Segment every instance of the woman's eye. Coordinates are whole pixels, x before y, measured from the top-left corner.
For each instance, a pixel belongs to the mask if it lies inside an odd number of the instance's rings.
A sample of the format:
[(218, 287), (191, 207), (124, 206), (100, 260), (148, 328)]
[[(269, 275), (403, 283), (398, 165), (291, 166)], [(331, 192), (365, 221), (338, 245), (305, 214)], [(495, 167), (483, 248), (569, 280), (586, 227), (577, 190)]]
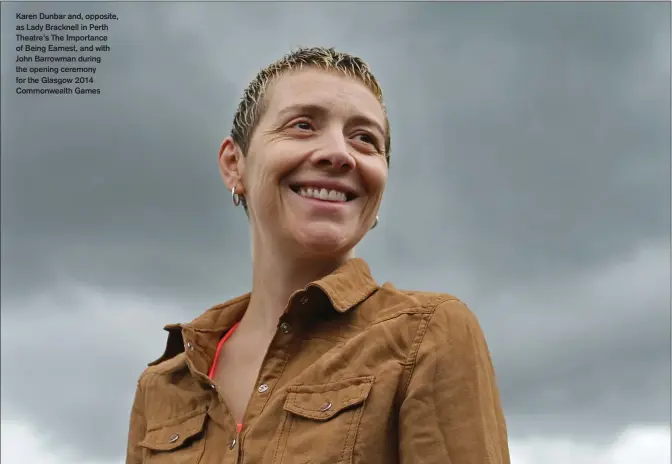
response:
[(301, 121), (294, 124), (293, 127), (295, 127), (301, 130), (311, 130), (312, 128), (311, 124), (305, 121)]
[(363, 133), (365, 134), (359, 134), (355, 137), (357, 138), (362, 142), (372, 145), (376, 146), (376, 142), (375, 140), (371, 135), (367, 134)]

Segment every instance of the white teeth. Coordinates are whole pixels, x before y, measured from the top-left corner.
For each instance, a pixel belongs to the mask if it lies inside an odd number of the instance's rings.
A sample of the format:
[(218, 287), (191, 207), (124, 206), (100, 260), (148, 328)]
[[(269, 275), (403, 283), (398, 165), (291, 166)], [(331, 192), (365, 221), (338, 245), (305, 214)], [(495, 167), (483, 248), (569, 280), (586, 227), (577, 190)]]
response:
[(315, 188), (305, 187), (301, 187), (298, 192), (301, 196), (306, 197), (339, 202), (343, 202), (347, 201), (347, 197), (345, 193), (339, 191)]
[[(346, 195), (341, 192), (339, 192), (332, 190), (333, 191), (329, 191), (327, 195), (327, 199), (331, 201), (346, 201)], [(325, 194), (325, 190), (322, 190), (321, 194)]]

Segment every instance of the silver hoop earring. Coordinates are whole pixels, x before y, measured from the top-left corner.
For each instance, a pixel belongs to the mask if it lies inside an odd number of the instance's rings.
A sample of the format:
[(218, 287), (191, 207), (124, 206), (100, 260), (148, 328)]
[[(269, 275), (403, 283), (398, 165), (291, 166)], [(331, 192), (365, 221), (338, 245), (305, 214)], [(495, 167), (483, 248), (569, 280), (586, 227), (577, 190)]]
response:
[(239, 206), (241, 202), (241, 196), (235, 192), (235, 186), (233, 186), (231, 191), (232, 193), (232, 201), (235, 207)]
[(371, 230), (373, 229), (378, 225), (379, 219), (378, 215), (377, 215), (373, 224), (370, 229)]

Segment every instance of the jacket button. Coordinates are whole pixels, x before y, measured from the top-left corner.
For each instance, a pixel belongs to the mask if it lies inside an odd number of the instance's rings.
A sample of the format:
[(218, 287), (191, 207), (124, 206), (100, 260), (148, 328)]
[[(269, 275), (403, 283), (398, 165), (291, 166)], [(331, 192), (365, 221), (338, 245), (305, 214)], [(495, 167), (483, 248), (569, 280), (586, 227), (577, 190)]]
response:
[(186, 345), (186, 346), (189, 350), (193, 351), (193, 346), (191, 342), (187, 342)]
[(330, 409), (331, 409), (332, 405), (330, 402), (326, 402), (318, 409), (322, 412), (324, 412)]
[(289, 324), (285, 322), (282, 322), (280, 326), (281, 331), (285, 334), (287, 334), (290, 332), (291, 328)]
[(175, 434), (171, 436), (168, 441), (169, 443), (173, 443), (177, 441), (179, 439), (179, 435), (177, 434)]
[(230, 442), (229, 448), (232, 449), (234, 448), (237, 442), (235, 438)]
[(300, 300), (300, 304), (304, 305), (308, 303), (309, 301), (308, 297), (307, 296), (303, 296)]
[(267, 384), (263, 384), (258, 387), (258, 391), (259, 393), (263, 393), (267, 391), (269, 387), (268, 386)]

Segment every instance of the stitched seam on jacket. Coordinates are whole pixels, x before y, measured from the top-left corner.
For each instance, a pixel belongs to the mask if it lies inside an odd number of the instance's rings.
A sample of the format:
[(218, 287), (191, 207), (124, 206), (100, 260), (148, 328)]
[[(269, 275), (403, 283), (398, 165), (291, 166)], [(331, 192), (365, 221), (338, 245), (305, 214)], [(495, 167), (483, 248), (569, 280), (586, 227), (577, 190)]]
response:
[[(360, 400), (362, 394), (360, 393), (350, 398), (345, 399), (340, 403), (342, 403), (336, 411), (331, 412), (331, 416), (328, 414), (324, 414), (324, 419), (331, 417), (342, 410), (356, 404), (359, 404), (363, 399)], [(293, 407), (297, 410), (304, 412), (315, 413), (315, 410), (305, 408), (296, 403), (296, 396), (291, 403)], [(358, 401), (351, 402), (356, 399)]]
[[(351, 388), (356, 387), (361, 389), (363, 385), (357, 384), (338, 388), (322, 389), (318, 389), (314, 391), (296, 391), (291, 387), (308, 387), (312, 388), (319, 387), (325, 385), (329, 385), (329, 383), (324, 384), (297, 385), (288, 386), (288, 392), (290, 393), (302, 395), (308, 394), (312, 395), (317, 394), (336, 391), (341, 391), (347, 388)], [(368, 384), (370, 385), (374, 382), (366, 380), (361, 383), (364, 384)], [(362, 391), (360, 389), (358, 395), (361, 395)]]
[[(164, 429), (168, 427), (174, 427), (194, 418), (200, 415), (205, 415), (207, 412), (207, 407), (201, 407), (182, 416), (173, 417), (159, 422), (151, 423), (152, 427), (147, 426), (147, 432), (152, 432), (158, 430)], [(188, 430), (195, 428), (202, 428), (202, 426), (197, 427), (192, 427)]]
[(435, 304), (431, 308), (431, 312), (424, 316), (422, 321), (419, 325), (411, 348), (409, 351), (409, 355), (405, 363), (406, 368), (405, 370), (408, 374), (408, 376), (401, 392), (401, 397), (404, 398), (408, 389), (416, 366), (418, 352), (426, 334), (430, 322), (436, 311), (437, 307), (444, 303), (451, 301), (461, 301), (453, 296), (436, 301), (431, 302)]
[[(285, 414), (285, 418), (284, 419), (281, 427), (281, 431), (273, 458), (273, 463), (280, 462), (278, 459), (278, 455), (280, 451), (280, 448), (285, 440), (285, 428), (287, 424), (289, 418), (289, 414)], [(281, 460), (284, 456), (284, 448), (282, 452), (283, 453), (280, 457)], [(285, 445), (286, 448), (286, 442)]]
[(361, 420), (361, 413), (358, 419), (357, 414), (363, 411), (355, 411), (351, 420), (348, 425), (346, 434), (343, 443), (343, 447), (341, 451), (341, 455), (339, 459), (339, 464), (344, 462), (344, 459), (346, 455), (346, 451), (348, 446), (348, 439), (352, 430), (352, 427), (356, 425), (354, 422), (357, 419)]
[(374, 320), (368, 328), (373, 327), (379, 324), (405, 315), (428, 314), (433, 310), (430, 308), (426, 308), (422, 306), (416, 306), (414, 307), (408, 308), (382, 319), (378, 319)]

